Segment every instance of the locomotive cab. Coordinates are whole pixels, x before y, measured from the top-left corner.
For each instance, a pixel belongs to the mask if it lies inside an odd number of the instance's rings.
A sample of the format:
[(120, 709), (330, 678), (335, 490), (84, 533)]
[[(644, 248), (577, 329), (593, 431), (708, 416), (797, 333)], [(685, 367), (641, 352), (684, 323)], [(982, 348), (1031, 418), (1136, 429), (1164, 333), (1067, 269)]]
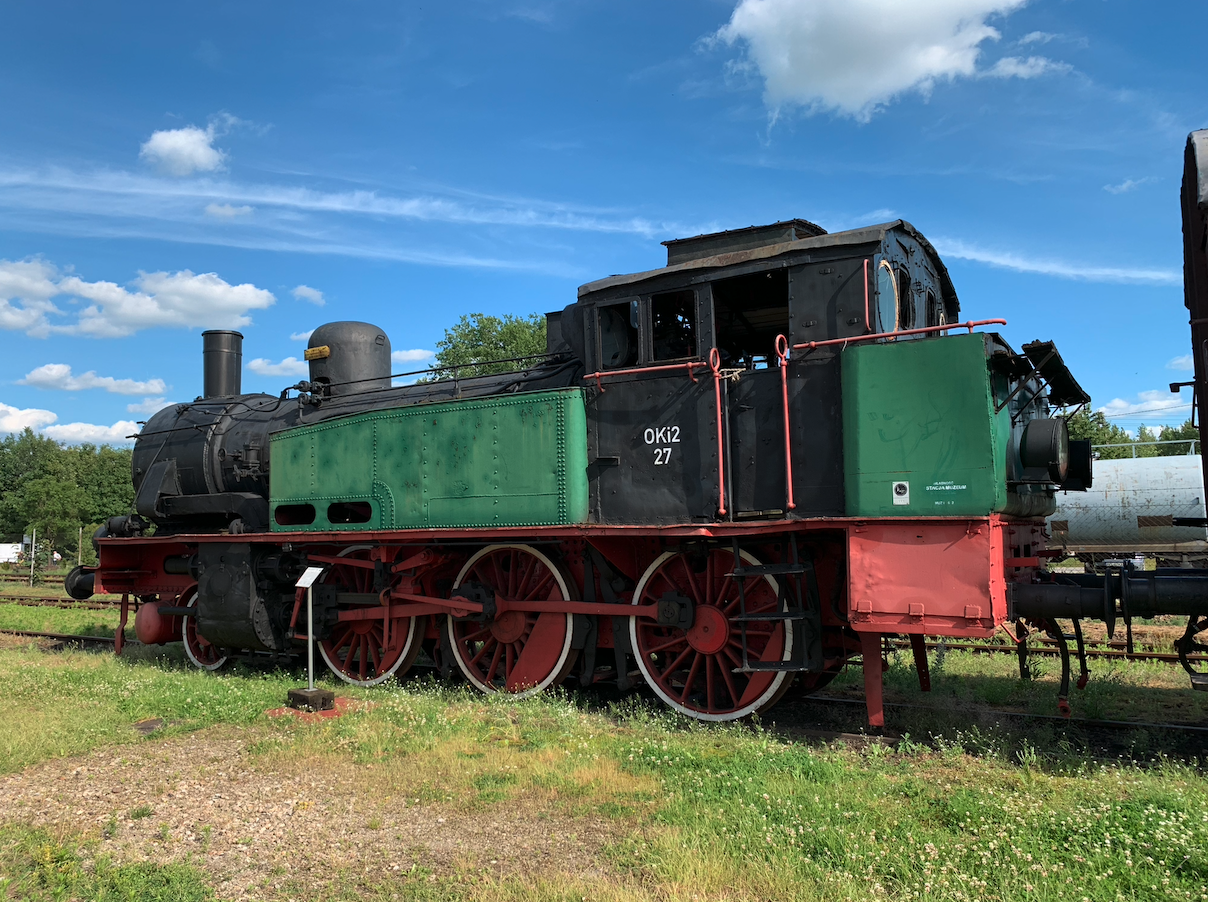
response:
[[(859, 438), (845, 420), (844, 391), (858, 390), (843, 373), (844, 350), (865, 343), (888, 345), (937, 340), (959, 317), (960, 305), (945, 267), (930, 243), (904, 220), (830, 235), (805, 219), (666, 242), (669, 265), (659, 270), (606, 278), (581, 287), (579, 301), (557, 317), (567, 345), (582, 357), (586, 366), (592, 516), (600, 522), (676, 522), (687, 514), (696, 521), (824, 517), (863, 513), (863, 506), (850, 497), (853, 476), (843, 461)], [(988, 478), (1003, 489), (995, 510), (1030, 516), (1052, 506), (1052, 482), (1047, 469), (1025, 466), (1018, 455), (1030, 420), (1051, 419), (1046, 390), (1049, 383), (1062, 385), (1061, 403), (1080, 403), (1086, 399), (1049, 345), (1042, 375), (1028, 355), (1018, 355), (995, 335), (981, 349), (969, 375), (945, 369), (948, 342), (923, 356), (913, 389), (925, 395), (959, 396), (968, 377), (984, 384), (979, 409), (999, 425), (948, 423), (946, 430), (990, 429), (996, 436), (985, 463)], [(891, 349), (870, 353), (894, 362), (908, 353)], [(936, 425), (911, 424), (926, 433)], [(896, 465), (903, 473), (912, 466), (903, 460)], [(986, 392), (997, 393), (991, 410)]]

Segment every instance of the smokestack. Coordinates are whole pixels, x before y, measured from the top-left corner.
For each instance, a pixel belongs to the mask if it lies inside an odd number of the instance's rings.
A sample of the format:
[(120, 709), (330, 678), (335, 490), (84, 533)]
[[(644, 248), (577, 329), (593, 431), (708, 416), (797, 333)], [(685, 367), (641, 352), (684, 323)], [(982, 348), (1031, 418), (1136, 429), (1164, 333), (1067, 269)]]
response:
[(241, 393), (242, 334), (236, 331), (210, 330), (202, 333), (203, 341), (203, 397), (207, 399), (211, 398), (237, 395)]

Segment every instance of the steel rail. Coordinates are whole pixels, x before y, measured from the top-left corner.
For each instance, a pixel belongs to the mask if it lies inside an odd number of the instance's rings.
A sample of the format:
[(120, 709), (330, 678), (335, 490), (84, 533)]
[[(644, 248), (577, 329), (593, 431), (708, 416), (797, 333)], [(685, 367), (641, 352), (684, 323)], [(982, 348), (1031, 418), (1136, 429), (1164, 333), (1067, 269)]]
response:
[[(1087, 648), (1085, 652), (1087, 658), (1114, 658), (1128, 660), (1147, 660), (1178, 664), (1180, 660), (1177, 653), (1152, 651), (1127, 653), (1116, 648), (1123, 647), (1123, 643), (1105, 648)], [(950, 642), (928, 641), (925, 646), (929, 650), (957, 650), (996, 654), (1017, 654), (1017, 647), (1013, 645), (982, 644), (969, 642)], [(1037, 640), (1038, 645), (1028, 645), (1028, 653), (1049, 656), (1060, 655), (1060, 650), (1052, 640)], [(893, 648), (910, 648), (910, 642), (893, 638), (889, 643)], [(1208, 656), (1189, 656), (1190, 662), (1208, 664)]]
[[(986, 707), (971, 710), (965, 709), (964, 713), (991, 714), (996, 716), (1051, 721), (1093, 728), (1124, 730), (1143, 728), (1200, 734), (1208, 734), (1208, 726), (1181, 723), (1107, 720), (1066, 717), (1062, 715), (1039, 714)], [(815, 702), (865, 707), (865, 700), (824, 695), (809, 695), (800, 699), (796, 704)], [(926, 711), (936, 713), (951, 713), (951, 709), (936, 706), (896, 702), (885, 702), (883, 707)]]
[[(45, 638), (59, 641), (113, 645), (116, 637), (91, 636), (34, 631), (0, 628), (0, 635), (14, 635), (31, 638)], [(136, 641), (127, 640), (125, 644), (142, 644)]]

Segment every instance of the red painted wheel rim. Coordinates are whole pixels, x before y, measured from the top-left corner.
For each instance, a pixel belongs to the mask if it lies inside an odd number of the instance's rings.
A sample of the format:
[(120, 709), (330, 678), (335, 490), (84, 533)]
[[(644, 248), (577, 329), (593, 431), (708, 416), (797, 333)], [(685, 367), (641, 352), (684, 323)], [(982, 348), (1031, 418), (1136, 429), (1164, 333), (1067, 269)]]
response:
[[(189, 616), (184, 618), (182, 631), (189, 658), (197, 666), (203, 669), (216, 669), (225, 662), (226, 656), (216, 647), (198, 633), (196, 616)], [(194, 587), (182, 594), (179, 601), (182, 607), (195, 607), (197, 598), (196, 588)]]
[[(505, 611), (492, 622), (450, 619), (448, 629), (454, 657), (464, 675), (482, 691), (505, 691), (518, 694), (530, 694), (561, 682), (572, 662), (569, 646), (572, 623), (571, 616), (566, 613)], [(492, 588), (498, 599), (554, 601), (568, 601), (569, 586), (564, 578), (540, 552), (526, 546), (491, 546), (471, 558), (457, 579), (456, 587), (474, 581)]]
[[(742, 663), (742, 640), (738, 618), (740, 605), (737, 579), (726, 575), (735, 568), (733, 552), (715, 548), (706, 555), (666, 554), (644, 576), (634, 604), (654, 604), (669, 592), (692, 599), (695, 617), (691, 629), (685, 630), (644, 618), (632, 618), (631, 635), (639, 666), (651, 687), (669, 704), (689, 716), (709, 720), (728, 720), (752, 714), (775, 703), (785, 687), (786, 674), (779, 672), (734, 673)], [(747, 626), (748, 661), (776, 662), (788, 659), (792, 641), (784, 621), (748, 621)], [(765, 576), (747, 576), (743, 584), (747, 614), (773, 613), (781, 609), (775, 585)]]
[[(320, 653), (332, 672), (345, 681), (358, 685), (375, 685), (396, 674), (410, 663), (405, 660), (409, 652), (419, 651), (414, 639), (412, 617), (394, 617), (388, 621), (383, 619), (337, 622), (329, 637), (319, 642)], [(373, 593), (374, 570), (336, 563), (325, 576), (323, 582), (353, 593)], [(347, 556), (364, 559), (367, 551), (358, 549)]]

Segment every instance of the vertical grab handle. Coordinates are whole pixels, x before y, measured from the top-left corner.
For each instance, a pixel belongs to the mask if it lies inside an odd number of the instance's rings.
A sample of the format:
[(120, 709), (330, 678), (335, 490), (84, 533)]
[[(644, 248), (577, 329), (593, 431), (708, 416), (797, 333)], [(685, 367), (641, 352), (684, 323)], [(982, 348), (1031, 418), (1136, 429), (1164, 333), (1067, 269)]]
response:
[(790, 419), (787, 388), (787, 366), (790, 354), (790, 350), (787, 338), (782, 334), (777, 334), (775, 341), (775, 349), (778, 360), (782, 393), (786, 482), (787, 493), (786, 510), (791, 511), (796, 508), (793, 491), (793, 478), (791, 452)]
[(718, 512), (720, 517), (724, 517), (727, 512), (725, 500), (726, 496), (725, 486), (723, 445), (724, 447), (720, 378), (720, 357), (719, 350), (715, 347), (710, 349), (709, 356), (709, 363), (714, 383), (717, 435), (718, 475), (719, 479), (719, 505)]

